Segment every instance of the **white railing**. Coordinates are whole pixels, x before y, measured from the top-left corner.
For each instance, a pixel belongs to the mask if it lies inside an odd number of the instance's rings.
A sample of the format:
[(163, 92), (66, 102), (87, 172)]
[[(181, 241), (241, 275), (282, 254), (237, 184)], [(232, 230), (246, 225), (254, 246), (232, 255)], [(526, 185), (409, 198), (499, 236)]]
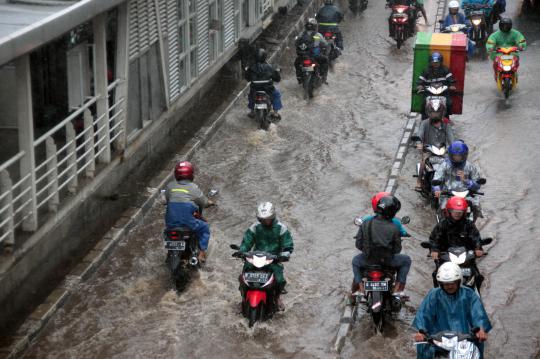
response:
[[(76, 193), (79, 186), (79, 178), (83, 172), (85, 177), (92, 178), (96, 168), (95, 164), (101, 154), (115, 144), (124, 131), (125, 111), (124, 98), (116, 98), (116, 89), (120, 83), (119, 79), (108, 85), (107, 101), (109, 101), (108, 112), (98, 117), (92, 114), (92, 110), (100, 99), (100, 95), (90, 98), (79, 108), (33, 142), (36, 160), (30, 173), (20, 173), (20, 161), (27, 155), (22, 151), (0, 165), (0, 246), (4, 244), (13, 245), (15, 241), (15, 233), (29, 216), (35, 213), (42, 216), (48, 212), (56, 212), (66, 191), (72, 194)], [(32, 191), (31, 179), (34, 175), (36, 191)], [(36, 208), (32, 208), (32, 203), (36, 203)]]

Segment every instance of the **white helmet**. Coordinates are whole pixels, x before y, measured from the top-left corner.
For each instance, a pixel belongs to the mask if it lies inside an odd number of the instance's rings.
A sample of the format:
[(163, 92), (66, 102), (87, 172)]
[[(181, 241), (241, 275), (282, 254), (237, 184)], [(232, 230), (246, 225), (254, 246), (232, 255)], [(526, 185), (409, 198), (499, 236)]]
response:
[(439, 268), (437, 272), (436, 278), (438, 282), (443, 283), (451, 283), (459, 280), (460, 282), (462, 279), (462, 272), (460, 266), (452, 262), (444, 262)]
[(257, 218), (260, 219), (274, 219), (276, 215), (274, 205), (270, 202), (263, 202), (258, 205), (257, 212)]
[(459, 9), (460, 5), (458, 1), (457, 0), (453, 0), (448, 3), (448, 8), (450, 9), (455, 8)]

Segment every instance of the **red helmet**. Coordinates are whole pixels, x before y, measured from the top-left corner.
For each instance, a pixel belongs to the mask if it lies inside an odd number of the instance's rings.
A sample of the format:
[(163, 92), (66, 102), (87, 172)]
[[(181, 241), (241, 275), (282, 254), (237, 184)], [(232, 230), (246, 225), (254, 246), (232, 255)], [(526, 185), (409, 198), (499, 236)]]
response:
[(194, 170), (193, 166), (190, 162), (186, 161), (180, 161), (175, 165), (174, 174), (175, 178), (177, 181), (184, 180), (191, 180), (192, 182), (194, 175), (193, 177)]
[(391, 193), (387, 192), (379, 192), (373, 196), (371, 201), (372, 205), (373, 211), (376, 211), (379, 200), (383, 197), (387, 196), (391, 196)]
[(446, 203), (446, 208), (448, 211), (452, 210), (457, 211), (461, 211), (466, 212), (468, 208), (468, 204), (466, 200), (466, 199), (460, 197), (454, 196), (448, 200), (447, 205)]

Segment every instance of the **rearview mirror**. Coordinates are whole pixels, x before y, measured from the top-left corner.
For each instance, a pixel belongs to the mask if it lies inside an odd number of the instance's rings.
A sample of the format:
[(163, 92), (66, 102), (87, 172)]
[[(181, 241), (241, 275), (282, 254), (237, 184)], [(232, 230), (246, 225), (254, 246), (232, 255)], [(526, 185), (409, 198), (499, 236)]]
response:
[(477, 184), (482, 185), (486, 184), (487, 180), (484, 178), (479, 178), (476, 182)]
[(230, 248), (234, 250), (238, 250), (237, 251), (241, 248), (237, 245), (235, 244), (230, 244)]
[(481, 244), (484, 245), (486, 245), (492, 243), (493, 239), (494, 238), (489, 237), (487, 238), (485, 238), (481, 240)]
[(354, 219), (354, 224), (357, 226), (361, 226), (363, 222), (363, 218), (359, 216)]
[(440, 180), (432, 180), (431, 184), (435, 186), (438, 186), (442, 184), (442, 181)]
[(421, 247), (428, 249), (432, 248), (431, 247), (430, 243), (426, 241), (425, 241), (421, 243)]
[(410, 223), (410, 217), (408, 216), (404, 216), (401, 218), (401, 222), (402, 224), (406, 224)]
[(212, 198), (216, 196), (219, 192), (219, 190), (217, 189), (211, 189), (208, 193), (207, 197), (210, 198)]
[(421, 141), (421, 138), (419, 136), (415, 135), (411, 136), (411, 141), (416, 141), (414, 142), (418, 141)]

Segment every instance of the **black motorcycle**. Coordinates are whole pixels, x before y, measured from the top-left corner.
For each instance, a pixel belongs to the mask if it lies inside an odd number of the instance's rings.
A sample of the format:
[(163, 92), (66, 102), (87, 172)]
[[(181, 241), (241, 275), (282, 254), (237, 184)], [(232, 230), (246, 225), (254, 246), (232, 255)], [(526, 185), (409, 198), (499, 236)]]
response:
[[(475, 191), (464, 188), (455, 188), (450, 191), (446, 190), (441, 191), (439, 199), (436, 204), (436, 219), (439, 223), (445, 216), (445, 207), (446, 200), (454, 196), (463, 198), (467, 200), (468, 206), (467, 212), (466, 216), (470, 219), (475, 223), (477, 219), (481, 214), (480, 210), (476, 206), (471, 200), (476, 196), (481, 196), (485, 193), (479, 191)], [(438, 180), (432, 180), (431, 182), (433, 186), (438, 186), (442, 185), (442, 182)], [(477, 184), (483, 185), (487, 182), (485, 178), (481, 178), (477, 180)]]
[(323, 35), (328, 44), (327, 49), (327, 56), (329, 61), (329, 65), (332, 66), (334, 61), (341, 55), (341, 50), (337, 47), (335, 43), (336, 39), (336, 36), (334, 32), (330, 31), (325, 31), (324, 30)]
[(271, 85), (271, 81), (252, 81), (250, 85), (254, 88), (251, 92), (252, 97), (252, 102), (254, 105), (254, 112), (255, 118), (260, 129), (267, 130), (269, 128), (271, 121), (270, 111), (272, 107), (271, 96), (264, 89), (265, 86)]
[[(446, 144), (441, 144), (433, 145), (427, 144), (423, 145), (422, 157), (421, 161), (425, 162), (424, 170), (420, 179), (421, 183), (421, 188), (419, 192), (423, 197), (429, 200), (433, 208), (437, 208), (437, 201), (432, 192), (432, 179), (439, 166), (444, 162), (446, 155)], [(420, 177), (421, 162), (416, 164), (416, 172), (413, 177)], [(421, 141), (421, 138), (417, 136), (412, 136), (411, 141)]]
[(326, 80), (322, 78), (320, 71), (320, 66), (312, 57), (307, 54), (302, 54), (302, 84), (304, 92), (303, 98), (307, 100), (313, 98), (314, 93), (314, 89), (320, 87), (323, 82)]

